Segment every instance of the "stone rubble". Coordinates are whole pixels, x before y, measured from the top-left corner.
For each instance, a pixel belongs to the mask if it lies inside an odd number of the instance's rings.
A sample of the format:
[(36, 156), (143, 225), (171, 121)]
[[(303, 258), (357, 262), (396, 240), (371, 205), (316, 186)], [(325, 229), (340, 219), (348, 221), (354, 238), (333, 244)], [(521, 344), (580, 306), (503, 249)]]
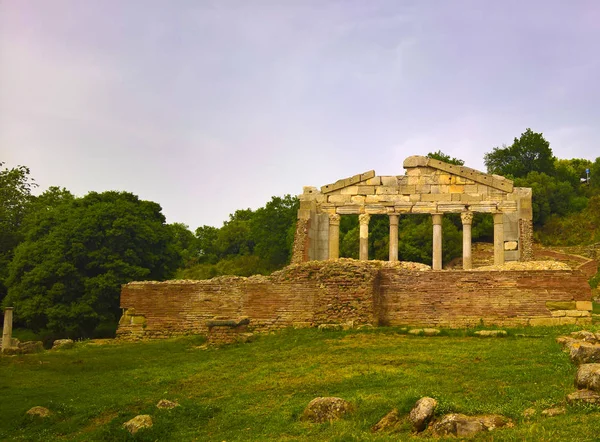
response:
[(336, 397), (317, 397), (310, 402), (305, 409), (301, 419), (316, 423), (331, 422), (339, 419), (344, 415), (352, 410), (351, 404), (343, 399)]
[(434, 423), (432, 427), (432, 433), (436, 436), (446, 436), (471, 437), (483, 431), (491, 431), (498, 428), (515, 426), (510, 419), (503, 416), (494, 414), (490, 415), (468, 416), (467, 415), (455, 413), (445, 415), (439, 420)]
[(381, 432), (394, 430), (400, 422), (401, 418), (397, 409), (393, 409), (387, 414), (376, 424), (371, 428), (371, 432)]
[(417, 401), (410, 413), (408, 418), (412, 425), (413, 430), (416, 432), (420, 432), (424, 431), (431, 420), (438, 404), (437, 400), (430, 397), (423, 397)]
[(123, 428), (127, 429), (132, 435), (136, 434), (140, 430), (146, 428), (150, 428), (154, 425), (152, 419), (150, 415), (138, 415), (132, 419), (127, 422), (123, 424)]
[(43, 418), (49, 417), (51, 415), (51, 411), (47, 408), (39, 406), (35, 406), (30, 409), (26, 412), (27, 415), (40, 417)]

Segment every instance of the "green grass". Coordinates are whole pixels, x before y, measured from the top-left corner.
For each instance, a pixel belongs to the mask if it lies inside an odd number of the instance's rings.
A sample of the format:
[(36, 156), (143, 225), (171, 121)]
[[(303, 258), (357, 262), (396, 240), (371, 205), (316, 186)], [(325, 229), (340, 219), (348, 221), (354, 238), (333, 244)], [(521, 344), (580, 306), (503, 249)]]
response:
[[(372, 434), (369, 428), (394, 407), (406, 415), (419, 397), (428, 395), (439, 400), (437, 415), (449, 412), (474, 413), (499, 413), (514, 419), (517, 426), (481, 435), (474, 440), (594, 441), (600, 433), (600, 407), (569, 407), (566, 415), (545, 419), (538, 414), (545, 408), (564, 404), (565, 395), (574, 391), (573, 382), (576, 369), (554, 341), (556, 336), (570, 332), (576, 328), (539, 328), (512, 329), (506, 338), (478, 338), (472, 336), (473, 330), (446, 331), (438, 337), (409, 336), (393, 328), (358, 331), (287, 330), (277, 334), (260, 336), (254, 343), (204, 350), (198, 347), (203, 341), (197, 337), (129, 344), (96, 345), (80, 342), (75, 349), (39, 354), (0, 358), (0, 440), (196, 440), (200, 441), (271, 440), (391, 441), (416, 439), (405, 424), (397, 434)], [(299, 419), (306, 404), (316, 396), (340, 396), (353, 403), (357, 411), (340, 422), (311, 425)], [(154, 428), (140, 431), (134, 438), (121, 428), (121, 424), (138, 414), (152, 414)], [(36, 405), (48, 407), (54, 414), (46, 420), (27, 417), (24, 412)], [(182, 406), (172, 410), (159, 410), (154, 406), (162, 398), (178, 401)], [(539, 413), (527, 423), (522, 419), (522, 411), (533, 406)], [(598, 324), (587, 329), (600, 330)], [(425, 435), (417, 440), (429, 440)]]

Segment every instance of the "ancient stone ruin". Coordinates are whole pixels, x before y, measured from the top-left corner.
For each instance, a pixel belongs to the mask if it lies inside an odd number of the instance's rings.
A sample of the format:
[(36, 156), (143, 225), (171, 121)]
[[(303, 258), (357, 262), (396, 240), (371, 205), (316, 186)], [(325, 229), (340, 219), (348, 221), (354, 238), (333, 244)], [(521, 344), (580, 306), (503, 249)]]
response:
[[(318, 188), (306, 186), (300, 200), (292, 264), (269, 276), (236, 277), (228, 276), (199, 281), (134, 282), (122, 286), (121, 306), (124, 310), (117, 333), (119, 337), (132, 339), (203, 333), (214, 343), (241, 341), (247, 333), (270, 331), (287, 327), (354, 327), (383, 325), (425, 327), (464, 327), (484, 324), (502, 326), (580, 324), (591, 324), (591, 291), (584, 271), (563, 265), (528, 267), (532, 258), (532, 189), (514, 187), (513, 182), (502, 177), (420, 156), (412, 156), (405, 160), (406, 176), (377, 176), (373, 170)], [(398, 261), (398, 217), (427, 213), (433, 220), (433, 266)], [(494, 221), (494, 266), (472, 269), (471, 248), (471, 228), (474, 213), (491, 213)], [(460, 212), (463, 225), (463, 270), (442, 270), (442, 216)], [(367, 252), (369, 218), (374, 215), (390, 216), (389, 261), (369, 261)], [(339, 230), (340, 216), (359, 216), (360, 224), (360, 260), (339, 259)]]
[(368, 260), (368, 228), (371, 215), (389, 215), (389, 261), (398, 261), (398, 217), (413, 214), (425, 214), (433, 216), (433, 270), (442, 269), (442, 216), (449, 213), (460, 213), (463, 226), (463, 269), (472, 269), (471, 248), (471, 229), (474, 213), (489, 213), (493, 215), (494, 225), (494, 264), (499, 265), (507, 261), (524, 261), (532, 259), (532, 220), (531, 189), (514, 187), (513, 182), (501, 176), (486, 174), (467, 167), (454, 165), (422, 156), (410, 156), (403, 162), (407, 175), (395, 176), (376, 176), (373, 170), (320, 187), (320, 191), (314, 187), (305, 187), (300, 199), (293, 263), (315, 260), (337, 259), (339, 255), (339, 228), (341, 215), (358, 215), (360, 224), (360, 260)]

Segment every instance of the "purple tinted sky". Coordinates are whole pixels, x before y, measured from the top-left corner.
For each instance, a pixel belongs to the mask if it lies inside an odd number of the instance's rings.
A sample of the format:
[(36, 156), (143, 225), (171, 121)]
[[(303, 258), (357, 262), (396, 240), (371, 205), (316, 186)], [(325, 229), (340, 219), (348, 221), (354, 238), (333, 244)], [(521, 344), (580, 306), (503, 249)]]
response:
[(126, 190), (161, 204), (169, 222), (184, 222), (193, 229), (204, 224), (219, 226), (235, 209), (262, 206), (274, 195), (301, 193), (303, 184), (319, 186), (373, 168), (378, 174), (401, 175), (404, 157), (439, 150), (465, 160), (468, 166), (484, 171), (483, 154), (506, 143), (529, 127), (545, 135), (557, 157), (595, 159), (600, 153), (600, 2), (596, 1), (375, 1), (270, 1), (0, 0), (0, 158), (7, 166), (28, 165), (41, 190), (56, 184), (82, 196), (89, 191)]

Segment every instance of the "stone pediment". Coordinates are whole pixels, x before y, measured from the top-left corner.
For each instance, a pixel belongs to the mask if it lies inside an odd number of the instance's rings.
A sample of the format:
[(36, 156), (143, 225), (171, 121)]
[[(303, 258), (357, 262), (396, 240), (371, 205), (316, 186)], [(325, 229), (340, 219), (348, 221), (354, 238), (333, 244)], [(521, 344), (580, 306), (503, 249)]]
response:
[[(439, 176), (440, 179), (421, 180), (424, 184), (437, 185), (465, 184), (480, 184), (499, 191), (510, 193), (513, 189), (513, 182), (501, 176), (484, 173), (471, 168), (451, 164), (423, 156), (410, 156), (405, 160), (403, 165), (407, 172), (405, 176), (376, 176), (374, 169), (369, 171), (339, 180), (333, 183), (322, 186), (320, 190), (322, 194), (341, 193), (342, 189), (353, 186), (362, 185), (394, 187), (409, 184), (417, 184), (417, 180), (409, 180), (408, 176)], [(426, 193), (432, 189), (420, 188)], [(422, 193), (417, 190), (411, 193)]]

